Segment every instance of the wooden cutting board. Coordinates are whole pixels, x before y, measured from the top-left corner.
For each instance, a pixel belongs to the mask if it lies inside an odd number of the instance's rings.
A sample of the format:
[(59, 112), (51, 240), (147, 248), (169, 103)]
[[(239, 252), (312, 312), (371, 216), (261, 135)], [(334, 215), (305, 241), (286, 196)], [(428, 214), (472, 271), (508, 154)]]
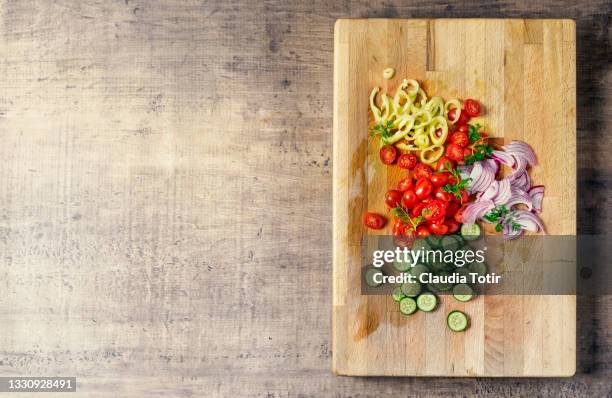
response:
[[(369, 233), (362, 225), (362, 213), (367, 210), (385, 213), (384, 192), (400, 178), (398, 172), (382, 165), (378, 158), (378, 145), (368, 140), (369, 113), (368, 96), (374, 85), (392, 93), (405, 77), (421, 81), (428, 95), (479, 99), (486, 108), (486, 130), (505, 140), (519, 139), (530, 143), (540, 162), (531, 172), (533, 180), (546, 186), (543, 219), (549, 234), (572, 235), (576, 233), (575, 23), (571, 20), (473, 19), (366, 19), (360, 20), (338, 20), (335, 27), (334, 76), (334, 118), (333, 345), (333, 372), (343, 375), (450, 376), (569, 376), (575, 373), (575, 296), (482, 296), (462, 305), (444, 296), (440, 308), (431, 314), (419, 313), (408, 318), (401, 315), (390, 297), (360, 295), (361, 244), (363, 235)], [(471, 327), (465, 333), (454, 333), (446, 328), (445, 317), (450, 309), (462, 309), (471, 316)], [(396, 68), (395, 77), (387, 82), (381, 75), (386, 66)], [(390, 227), (381, 233), (390, 235)]]

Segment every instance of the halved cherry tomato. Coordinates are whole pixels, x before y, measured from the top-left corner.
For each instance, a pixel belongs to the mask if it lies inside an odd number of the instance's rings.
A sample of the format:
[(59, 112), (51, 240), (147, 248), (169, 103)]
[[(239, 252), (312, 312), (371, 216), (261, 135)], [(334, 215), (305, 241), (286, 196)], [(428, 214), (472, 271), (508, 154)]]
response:
[(445, 213), (445, 207), (441, 204), (439, 200), (433, 200), (426, 204), (421, 213), (424, 219), (428, 221), (433, 221), (431, 222), (438, 221), (444, 219)]
[(427, 203), (420, 202), (413, 207), (410, 214), (411, 214), (412, 217), (417, 217), (421, 216), (421, 213), (426, 204)]
[(400, 191), (396, 190), (390, 190), (386, 193), (385, 198), (385, 202), (388, 206), (392, 208), (397, 207), (399, 203), (402, 198), (402, 194)]
[(447, 169), (448, 168), (453, 169), (454, 167), (454, 161), (445, 156), (443, 156), (437, 161), (436, 166), (435, 170), (439, 171), (443, 171)]
[(459, 198), (455, 196), (454, 195), (454, 200), (459, 203), (464, 204), (468, 201), (469, 197), (468, 193), (465, 190), (461, 190), (460, 192), (460, 196)]
[(452, 143), (447, 146), (445, 153), (446, 157), (450, 158), (452, 160), (458, 161), (463, 159), (463, 148), (456, 144)]
[(476, 100), (472, 99), (466, 99), (463, 105), (463, 109), (467, 115), (471, 117), (475, 117), (479, 115), (481, 111), (481, 107), (480, 103)]
[(363, 220), (366, 227), (373, 229), (382, 229), (386, 223), (386, 219), (381, 215), (376, 213), (370, 212), (366, 212), (363, 217)]
[(419, 163), (414, 169), (414, 174), (413, 176), (415, 179), (426, 178), (428, 179), (432, 177), (433, 171), (430, 166), (427, 165), (422, 163)]
[(429, 230), (426, 226), (422, 225), (417, 227), (417, 235), (421, 237), (426, 237), (430, 235), (430, 231)]
[(414, 190), (410, 189), (406, 191), (403, 194), (401, 201), (402, 207), (406, 208), (404, 209), (409, 209), (415, 206), (418, 200), (417, 196)]
[(459, 131), (457, 131), (450, 136), (450, 142), (457, 145), (461, 147), (465, 147), (469, 144), (469, 140), (467, 134), (463, 132)]
[(401, 219), (396, 219), (392, 232), (394, 236), (400, 236), (404, 235), (404, 232), (406, 225)]
[(429, 223), (429, 229), (433, 234), (440, 235), (444, 235), (448, 232), (449, 228), (448, 226), (443, 223)]
[(456, 214), (460, 207), (461, 206), (457, 203), (453, 201), (449, 202), (448, 203), (446, 209), (446, 217), (452, 217)]
[(441, 187), (438, 187), (436, 190), (434, 195), (436, 199), (443, 200), (441, 201), (449, 202), (453, 200), (454, 199), (454, 195), (452, 193), (443, 191)]
[(430, 179), (431, 182), (434, 186), (439, 187), (443, 186), (447, 183), (448, 179), (447, 174), (445, 173), (434, 173)]
[(468, 124), (466, 123), (470, 120), (470, 116), (464, 111), (461, 111), (458, 121), (457, 122), (456, 121), (457, 125)]
[(469, 126), (467, 124), (463, 124), (457, 127), (457, 131), (460, 132), (467, 134), (469, 133)]
[(382, 162), (383, 163), (387, 165), (393, 164), (395, 162), (398, 152), (396, 148), (392, 145), (384, 145), (380, 150), (379, 155)]
[(415, 191), (416, 195), (419, 199), (423, 199), (428, 197), (432, 192), (433, 190), (433, 186), (431, 182), (427, 179), (426, 178), (422, 178), (418, 180), (417, 181), (415, 185)]
[(450, 218), (448, 218), (447, 220), (446, 218), (445, 224), (448, 228), (448, 233), (450, 234), (454, 233), (458, 231), (460, 227), (459, 223), (457, 223), (454, 219)]
[(401, 192), (404, 192), (412, 188), (413, 184), (412, 178), (408, 176), (403, 178), (399, 181), (397, 186), (397, 190)]
[(418, 161), (416, 156), (414, 154), (410, 153), (411, 154), (403, 154), (399, 157), (398, 161), (398, 165), (400, 168), (407, 169), (413, 169), (416, 165)]
[(455, 221), (456, 221), (461, 224), (462, 223), (463, 223), (462, 215), (467, 205), (463, 205), (463, 206), (459, 208), (459, 210), (455, 213), (454, 217)]

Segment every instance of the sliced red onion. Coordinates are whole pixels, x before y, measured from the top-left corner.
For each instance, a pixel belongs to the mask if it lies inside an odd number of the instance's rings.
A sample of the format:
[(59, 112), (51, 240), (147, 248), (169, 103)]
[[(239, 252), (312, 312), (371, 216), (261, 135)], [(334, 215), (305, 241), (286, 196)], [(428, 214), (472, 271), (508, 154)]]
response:
[(540, 185), (541, 186), (533, 186), (530, 190), (529, 188), (528, 194), (530, 197), (531, 201), (533, 205), (533, 209), (536, 213), (540, 213), (542, 209), (542, 205), (544, 193), (544, 186)]
[(512, 194), (511, 189), (510, 181), (507, 179), (503, 179), (498, 182), (499, 187), (497, 193), (495, 197), (491, 199), (496, 205), (505, 204), (510, 199)]
[(480, 161), (474, 163), (470, 176), (471, 180), (470, 187), (471, 192), (481, 192), (485, 190), (495, 179), (495, 173), (490, 164)]
[(458, 171), (459, 169), (460, 176), (462, 179), (466, 179), (470, 177), (471, 172), (473, 168), (473, 166), (471, 165), (461, 165), (463, 166), (458, 166)]
[(526, 210), (514, 210), (511, 214), (512, 218), (514, 222), (520, 225), (524, 229), (533, 232), (537, 232), (540, 230), (545, 231), (542, 223), (538, 216), (531, 212)]
[(516, 159), (524, 159), (528, 164), (532, 166), (537, 164), (537, 160), (535, 154), (533, 150), (527, 143), (520, 141), (513, 141), (503, 147), (506, 152), (511, 155), (515, 156)]
[(492, 158), (509, 167), (513, 167), (515, 162), (515, 159), (509, 153), (502, 151), (501, 151), (496, 150), (492, 152)]
[(532, 210), (533, 205), (532, 204), (532, 199), (528, 193), (520, 189), (515, 188), (511, 190), (512, 194), (509, 200), (505, 204), (509, 209), (518, 204), (522, 204), (526, 205), (529, 210)]
[(482, 200), (480, 201), (474, 202), (466, 206), (465, 210), (463, 212), (462, 217), (463, 223), (468, 224), (474, 223), (488, 212), (495, 207), (494, 203), (489, 200)]
[(505, 224), (503, 227), (503, 239), (506, 240), (511, 240), (516, 238), (522, 235), (524, 230), (520, 229), (514, 229), (511, 224)]
[(511, 184), (512, 188), (517, 188), (524, 191), (528, 191), (531, 183), (529, 175), (526, 171), (521, 174), (516, 176), (515, 178), (511, 179)]
[(497, 174), (497, 173), (499, 170), (499, 165), (497, 161), (493, 159), (489, 158), (484, 160), (485, 163), (488, 163), (493, 172), (493, 174)]
[(499, 190), (499, 185), (498, 181), (493, 181), (485, 191), (479, 196), (479, 200), (492, 200), (496, 197)]

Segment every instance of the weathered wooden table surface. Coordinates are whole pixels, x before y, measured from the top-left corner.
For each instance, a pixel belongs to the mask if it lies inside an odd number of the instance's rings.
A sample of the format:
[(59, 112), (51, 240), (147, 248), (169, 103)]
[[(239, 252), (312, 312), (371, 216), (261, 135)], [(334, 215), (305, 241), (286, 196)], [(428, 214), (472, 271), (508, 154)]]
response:
[(52, 1), (1, 2), (0, 64), (0, 375), (77, 375), (80, 397), (220, 396), (387, 396), (486, 395), (603, 396), (610, 393), (612, 373), (612, 297), (578, 298), (578, 374), (572, 379), (435, 379), (335, 377), (330, 372), (331, 267), (331, 151), (333, 22), (340, 17), (549, 17), (577, 19), (579, 232), (606, 232), (612, 225), (609, 199), (611, 162), (610, 3), (606, 1), (481, 2), (477, 4), (428, 1), (401, 2), (377, 1), (232, 2), (180, 1)]

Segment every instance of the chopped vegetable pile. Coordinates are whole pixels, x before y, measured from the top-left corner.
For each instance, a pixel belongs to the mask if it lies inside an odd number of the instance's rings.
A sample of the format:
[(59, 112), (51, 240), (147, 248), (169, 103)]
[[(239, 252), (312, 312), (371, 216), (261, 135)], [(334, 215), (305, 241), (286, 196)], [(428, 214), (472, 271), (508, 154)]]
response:
[[(451, 235), (464, 240), (476, 239), (480, 234), (479, 223), (492, 224), (497, 232), (503, 234), (504, 239), (513, 239), (527, 232), (544, 232), (544, 227), (539, 215), (542, 210), (544, 186), (532, 184), (527, 169), (537, 164), (535, 153), (529, 145), (520, 141), (513, 141), (501, 147), (494, 145), (476, 118), (482, 113), (481, 103), (473, 99), (444, 101), (441, 97), (428, 97), (417, 81), (405, 78), (392, 98), (382, 93), (379, 106), (376, 101), (379, 88), (373, 88), (370, 97), (370, 107), (374, 121), (371, 131), (372, 138), (380, 142), (380, 159), (383, 164), (406, 170), (406, 174), (384, 196), (392, 222), (392, 234), (397, 237), (421, 237)], [(435, 289), (423, 293), (419, 284), (418, 292), (403, 286), (392, 295), (399, 304), (401, 313), (408, 315), (419, 309), (428, 312), (436, 307)], [(453, 331), (463, 331), (468, 325), (468, 317), (458, 310), (448, 314), (447, 323)], [(364, 224), (371, 229), (383, 229), (387, 224), (387, 217), (374, 212), (366, 212), (364, 216)], [(459, 284), (452, 288), (456, 299), (463, 302), (471, 299), (473, 292), (469, 285)], [(392, 78), (391, 72), (387, 71), (384, 78)]]

